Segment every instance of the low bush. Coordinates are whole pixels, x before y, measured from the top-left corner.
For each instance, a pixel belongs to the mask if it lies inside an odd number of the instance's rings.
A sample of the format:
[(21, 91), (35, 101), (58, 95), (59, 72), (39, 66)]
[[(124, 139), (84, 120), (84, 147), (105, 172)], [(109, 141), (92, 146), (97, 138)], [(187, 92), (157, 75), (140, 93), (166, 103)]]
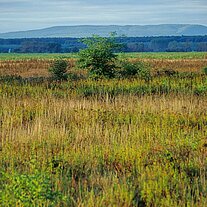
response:
[(151, 74), (149, 65), (145, 63), (141, 62), (137, 62), (133, 63), (128, 61), (122, 61), (119, 66), (121, 69), (119, 73), (120, 73), (121, 77), (126, 78), (139, 77), (137, 78), (143, 79), (147, 81), (149, 81), (151, 78)]
[(1, 175), (0, 184), (1, 184), (0, 191), (0, 205), (3, 206), (26, 206), (24, 207), (45, 205), (49, 204), (49, 206), (56, 206), (56, 205), (60, 200), (64, 200), (62, 195), (59, 191), (55, 191), (49, 176), (48, 174), (44, 174), (37, 171), (35, 173), (31, 174), (20, 174), (15, 172), (14, 174), (3, 173), (3, 171), (0, 175)]
[(22, 82), (23, 80), (21, 76), (13, 75), (3, 75), (5, 76), (0, 76), (0, 82), (4, 82), (11, 83), (15, 81), (18, 82)]
[(63, 60), (59, 59), (61, 60), (56, 60), (53, 64), (49, 69), (49, 71), (54, 79), (57, 80), (66, 80), (67, 78), (67, 67), (69, 66), (67, 62), (68, 61)]
[(156, 75), (159, 76), (166, 76), (170, 77), (173, 76), (178, 75), (178, 72), (172, 69), (162, 69), (164, 70), (160, 70), (156, 72)]
[(207, 67), (203, 68), (203, 72), (206, 76), (207, 74)]

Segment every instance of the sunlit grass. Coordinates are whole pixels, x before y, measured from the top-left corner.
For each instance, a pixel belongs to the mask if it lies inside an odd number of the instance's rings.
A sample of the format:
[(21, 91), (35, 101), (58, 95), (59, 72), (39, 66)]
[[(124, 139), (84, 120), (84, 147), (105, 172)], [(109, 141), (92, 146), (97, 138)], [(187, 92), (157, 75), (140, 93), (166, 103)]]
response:
[[(98, 81), (86, 80), (59, 83), (43, 81), (39, 83), (25, 82), (23, 80), (1, 81), (0, 86), (0, 169), (8, 178), (1, 181), (0, 201), (3, 206), (7, 198), (12, 205), (19, 205), (27, 206), (31, 205), (78, 206), (205, 206), (207, 202), (206, 170), (207, 164), (206, 156), (207, 116), (207, 89), (203, 89), (202, 93), (196, 92), (197, 87), (206, 87), (206, 76), (196, 75), (193, 79), (183, 78), (158, 77), (149, 82), (138, 80), (102, 80)], [(12, 186), (17, 183), (27, 183), (27, 189), (33, 197), (27, 202), (22, 184), (13, 190)], [(38, 189), (46, 191), (46, 195), (38, 198)], [(46, 196), (48, 194), (53, 196), (54, 203)], [(12, 177), (16, 178), (20, 181), (9, 181)], [(36, 188), (32, 188), (32, 182), (36, 182)], [(34, 174), (35, 170), (43, 174)], [(39, 175), (42, 181), (36, 181)], [(47, 183), (48, 175), (51, 182)], [(48, 187), (52, 184), (52, 188)]]
[[(207, 76), (201, 70), (205, 63), (205, 59), (195, 60), (176, 59), (172, 60), (155, 60), (152, 53), (153, 70), (152, 79), (147, 81), (136, 78), (130, 79), (94, 80), (86, 78), (85, 72), (78, 70), (74, 68), (74, 59), (67, 59), (72, 66), (69, 70), (77, 76), (63, 82), (56, 82), (48, 78), (47, 68), (51, 65), (51, 60), (15, 60), (1, 61), (1, 75), (11, 75), (0, 77), (0, 206), (92, 206), (96, 207), (109, 206), (138, 206), (142, 207), (201, 206), (207, 206)], [(163, 69), (175, 69), (175, 74), (159, 73)], [(130, 61), (137, 61), (140, 57), (136, 57)]]

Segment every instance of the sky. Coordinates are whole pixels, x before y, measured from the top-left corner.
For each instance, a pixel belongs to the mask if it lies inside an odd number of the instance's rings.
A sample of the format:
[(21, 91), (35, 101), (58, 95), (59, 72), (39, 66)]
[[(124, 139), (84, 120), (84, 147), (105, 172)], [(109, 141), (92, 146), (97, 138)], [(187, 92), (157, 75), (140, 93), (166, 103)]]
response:
[(44, 28), (54, 26), (81, 25), (116, 25), (144, 25), (167, 24), (198, 24), (207, 25), (207, 0), (0, 0), (0, 33), (14, 31), (19, 31)]

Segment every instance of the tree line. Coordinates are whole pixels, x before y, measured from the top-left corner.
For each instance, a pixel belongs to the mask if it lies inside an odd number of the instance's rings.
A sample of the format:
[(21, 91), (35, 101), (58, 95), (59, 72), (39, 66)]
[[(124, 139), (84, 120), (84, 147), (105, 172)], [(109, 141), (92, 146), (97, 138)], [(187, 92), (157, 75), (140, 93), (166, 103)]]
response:
[[(207, 51), (207, 36), (164, 36), (162, 37), (116, 37), (115, 41), (123, 46), (116, 50), (119, 52), (180, 52), (203, 51)], [(23, 38), (21, 39), (0, 39), (0, 53), (6, 53), (10, 52), (21, 53), (73, 53), (77, 52), (81, 49), (84, 49), (86, 46), (81, 40), (80, 38)]]

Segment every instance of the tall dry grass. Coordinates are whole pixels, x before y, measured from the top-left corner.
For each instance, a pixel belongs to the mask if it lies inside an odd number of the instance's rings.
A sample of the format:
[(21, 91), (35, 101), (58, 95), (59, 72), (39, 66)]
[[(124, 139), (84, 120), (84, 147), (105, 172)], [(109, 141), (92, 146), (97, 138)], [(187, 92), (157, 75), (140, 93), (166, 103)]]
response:
[[(142, 80), (103, 80), (97, 81), (87, 80), (71, 81), (62, 83), (50, 82), (35, 83), (18, 81), (1, 81), (0, 86), (0, 171), (7, 175), (3, 182), (0, 178), (0, 199), (1, 205), (6, 205), (5, 201), (12, 206), (32, 206), (37, 200), (38, 206), (164, 206), (207, 206), (206, 170), (207, 164), (207, 103), (206, 76), (195, 75), (192, 80), (187, 77), (157, 77), (148, 83)], [(35, 179), (35, 169), (42, 174), (46, 173), (51, 181), (52, 191), (61, 193), (61, 197), (56, 198), (55, 204), (47, 197), (37, 199), (38, 190), (44, 186)], [(23, 178), (32, 186), (37, 182), (37, 188), (29, 188), (29, 192), (35, 192), (30, 204), (25, 201), (26, 193), (19, 183)], [(19, 178), (11, 181), (12, 176)], [(27, 178), (18, 175), (27, 175)], [(10, 185), (16, 185), (15, 189)]]
[[(37, 59), (33, 58), (35, 59), (17, 60), (0, 60), (0, 75), (18, 75), (24, 77), (29, 77), (33, 76), (37, 77), (44, 76), (42, 77), (49, 76), (48, 72), (48, 68), (51, 66), (54, 61), (53, 59)], [(159, 71), (165, 69), (172, 69), (179, 72), (201, 72), (202, 68), (206, 67), (207, 65), (207, 59), (170, 59), (166, 58), (161, 59), (157, 59), (135, 58), (131, 58), (128, 60), (135, 62), (140, 61), (148, 63), (151, 67), (153, 72)], [(68, 63), (73, 67), (75, 66), (76, 59), (68, 59)]]

